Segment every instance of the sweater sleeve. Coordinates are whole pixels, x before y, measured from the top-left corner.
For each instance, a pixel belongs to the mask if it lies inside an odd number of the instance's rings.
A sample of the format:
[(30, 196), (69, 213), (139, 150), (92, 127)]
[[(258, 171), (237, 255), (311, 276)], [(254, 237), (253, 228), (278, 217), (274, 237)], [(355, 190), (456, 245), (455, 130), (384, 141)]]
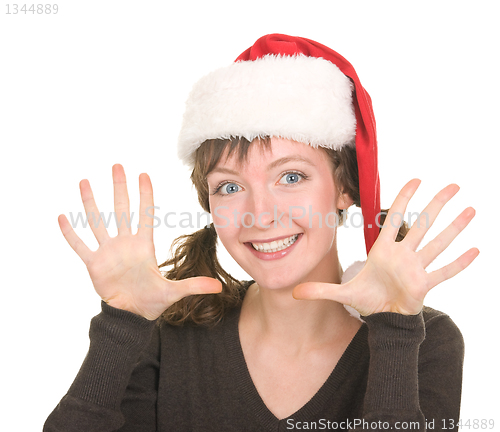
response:
[(159, 344), (158, 327), (155, 323), (132, 313), (114, 308), (102, 302), (102, 312), (92, 319), (89, 332), (90, 346), (86, 357), (70, 389), (47, 419), (44, 426), (44, 432), (76, 432), (137, 431), (152, 432), (156, 430), (156, 399), (159, 362)]
[(432, 317), (425, 325), (422, 311), (419, 315), (405, 316), (394, 313), (378, 313), (364, 318), (368, 327), (368, 340), (370, 352), (370, 361), (367, 387), (364, 402), (363, 424), (359, 425), (361, 429), (382, 430), (388, 427), (394, 430), (410, 429), (416, 431), (451, 429), (459, 417), (463, 355), (463, 340), (460, 333), (449, 317), (443, 314)]
[(458, 431), (458, 423), (460, 415), (460, 410), (464, 353), (464, 342), (461, 332), (452, 320), (446, 314), (441, 314), (426, 321), (427, 336), (420, 347), (419, 364), (419, 390), (421, 411), (425, 414), (429, 428), (435, 430)]

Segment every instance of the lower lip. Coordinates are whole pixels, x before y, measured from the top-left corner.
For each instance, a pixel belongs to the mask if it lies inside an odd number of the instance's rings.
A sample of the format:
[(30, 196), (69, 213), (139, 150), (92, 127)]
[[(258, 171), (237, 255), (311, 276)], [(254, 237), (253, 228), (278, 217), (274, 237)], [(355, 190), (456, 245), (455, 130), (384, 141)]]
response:
[(266, 253), (257, 250), (253, 247), (251, 243), (245, 243), (245, 246), (258, 258), (264, 260), (274, 260), (283, 258), (287, 255), (292, 252), (295, 247), (302, 237), (302, 234), (299, 234), (297, 238), (293, 244), (287, 248), (276, 252)]

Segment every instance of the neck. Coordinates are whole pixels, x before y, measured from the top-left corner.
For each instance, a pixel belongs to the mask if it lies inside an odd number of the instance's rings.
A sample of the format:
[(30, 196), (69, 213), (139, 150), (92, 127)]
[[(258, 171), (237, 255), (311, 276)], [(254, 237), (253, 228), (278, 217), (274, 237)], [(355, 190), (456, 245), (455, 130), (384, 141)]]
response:
[[(297, 300), (293, 298), (292, 293), (294, 287), (285, 287), (281, 289), (267, 289), (255, 283), (249, 288), (243, 303), (240, 322), (253, 333), (258, 334), (260, 340), (266, 340), (281, 347), (291, 353), (297, 353), (303, 350), (326, 344), (333, 343), (344, 335), (348, 329), (359, 327), (359, 322), (348, 313), (342, 304), (328, 300)], [(340, 283), (342, 271), (337, 257), (333, 265), (329, 265), (328, 271), (322, 274), (310, 275), (307, 281), (334, 283)]]

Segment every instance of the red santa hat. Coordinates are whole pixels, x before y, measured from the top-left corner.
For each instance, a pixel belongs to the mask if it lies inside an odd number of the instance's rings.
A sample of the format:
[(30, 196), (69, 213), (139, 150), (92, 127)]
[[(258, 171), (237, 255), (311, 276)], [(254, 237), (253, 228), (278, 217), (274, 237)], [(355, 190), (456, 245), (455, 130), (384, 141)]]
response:
[(367, 254), (379, 234), (380, 192), (377, 157), (376, 125), (370, 96), (362, 86), (353, 66), (340, 55), (326, 46), (308, 39), (279, 34), (271, 34), (260, 38), (230, 65), (211, 72), (195, 84), (188, 98), (178, 143), (178, 154), (183, 163), (193, 167), (195, 150), (207, 139), (239, 137), (244, 137), (250, 141), (258, 137), (273, 136), (294, 140), (316, 147), (339, 149), (345, 146), (355, 146), (359, 173), (360, 202), (364, 221), (364, 233)]

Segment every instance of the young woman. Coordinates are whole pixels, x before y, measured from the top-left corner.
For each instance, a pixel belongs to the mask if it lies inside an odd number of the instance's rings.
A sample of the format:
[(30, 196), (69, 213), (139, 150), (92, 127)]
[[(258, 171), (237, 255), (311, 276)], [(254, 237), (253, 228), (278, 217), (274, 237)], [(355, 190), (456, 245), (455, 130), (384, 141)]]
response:
[[(387, 214), (380, 211), (375, 124), (370, 100), (351, 65), (338, 54), (313, 40), (283, 35), (266, 35), (229, 66), (216, 71), (197, 82), (189, 98), (179, 141), (179, 157), (193, 168), (192, 177), (203, 209), (212, 213), (213, 224), (179, 240), (172, 258), (160, 266), (169, 268), (163, 275), (156, 262), (152, 229), (153, 190), (148, 175), (140, 174), (140, 221), (136, 235), (123, 223), (118, 228), (118, 235), (111, 239), (103, 225), (89, 221), (100, 247), (92, 253), (61, 214), (59, 221), (63, 235), (87, 266), (95, 288), (102, 299), (102, 312), (91, 321), (89, 352), (71, 388), (46, 421), (45, 431), (274, 431), (300, 429), (456, 429), (460, 405), (463, 340), (458, 329), (446, 314), (422, 305), (427, 291), (466, 268), (480, 252), (474, 247), (447, 266), (428, 274), (425, 269), (471, 221), (475, 212), (470, 207), (424, 248), (416, 250), (441, 209), (460, 189), (453, 183), (438, 193), (424, 210), (420, 222), (405, 230), (401, 217), (421, 181), (412, 179), (402, 189)], [(352, 204), (362, 207), (368, 260), (343, 274), (336, 245), (336, 230)], [(240, 283), (223, 270), (215, 257), (218, 238), (236, 261), (253, 280)], [(113, 168), (116, 214), (130, 214), (124, 169), (117, 164)], [(86, 213), (99, 213), (87, 180), (79, 183)]]

